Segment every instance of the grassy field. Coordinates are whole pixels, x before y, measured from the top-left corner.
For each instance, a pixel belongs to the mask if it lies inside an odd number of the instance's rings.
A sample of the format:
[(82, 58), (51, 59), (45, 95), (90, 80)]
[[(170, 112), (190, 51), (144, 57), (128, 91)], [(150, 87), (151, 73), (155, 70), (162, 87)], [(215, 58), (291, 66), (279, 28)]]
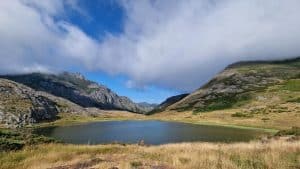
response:
[(158, 119), (188, 122), (199, 124), (209, 124), (218, 125), (237, 126), (250, 127), (280, 130), (283, 129), (287, 129), (293, 127), (300, 127), (300, 83), (299, 79), (295, 79), (285, 82), (284, 84), (272, 86), (260, 92), (255, 92), (251, 93), (252, 99), (248, 100), (246, 104), (237, 105), (232, 108), (211, 111), (197, 112), (191, 110), (187, 111), (180, 112), (169, 110), (159, 113), (150, 116), (150, 118), (154, 118)]
[(237, 168), (252, 169), (283, 169), (294, 168), (296, 169), (300, 167), (300, 141), (273, 140), (267, 143), (258, 142), (225, 144), (201, 143), (190, 143), (172, 144), (157, 146), (121, 145), (95, 145), (97, 146), (81, 145), (49, 144), (27, 147), (20, 151), (4, 153), (0, 153), (0, 169), (42, 169), (46, 168), (59, 169), (92, 168), (106, 169), (115, 167), (121, 169), (196, 169), (233, 169)]
[[(300, 140), (288, 141), (282, 139), (269, 141), (253, 141), (249, 143), (233, 143), (229, 144), (217, 143), (191, 143), (171, 144), (156, 146), (126, 145), (113, 144), (111, 145), (73, 145), (58, 143), (52, 140), (38, 136), (30, 136), (28, 141), (23, 141), (23, 136), (14, 136), (8, 140), (4, 138), (4, 146), (10, 147), (15, 146), (21, 146), (22, 150), (3, 152), (0, 153), (0, 169), (41, 169), (45, 168), (54, 169), (104, 168), (119, 169), (195, 169), (199, 168), (204, 169), (230, 169), (234, 168), (255, 169), (282, 169), (289, 168), (300, 169)], [(254, 98), (245, 105), (228, 109), (196, 113), (192, 111), (177, 112), (175, 111), (168, 111), (148, 116), (121, 111), (95, 111), (94, 115), (86, 116), (71, 114), (59, 114), (59, 119), (53, 122), (47, 122), (34, 125), (31, 127), (74, 125), (89, 122), (113, 120), (159, 120), (185, 122), (189, 123), (211, 125), (217, 125), (233, 127), (264, 130), (273, 134), (279, 130), (288, 129), (292, 127), (300, 127), (299, 81), (290, 81), (283, 85), (274, 86), (261, 93), (255, 93)], [(284, 132), (281, 133), (289, 133), (290, 131)], [(43, 144), (46, 141), (50, 143)]]
[(198, 113), (195, 114), (193, 111), (178, 112), (174, 111), (167, 111), (149, 116), (122, 111), (106, 111), (92, 116), (88, 116), (64, 114), (60, 114), (60, 119), (53, 122), (42, 123), (32, 126), (35, 127), (51, 126), (74, 125), (89, 122), (115, 120), (155, 120), (174, 121), (192, 123), (196, 124), (217, 125), (244, 128), (252, 128), (267, 129), (274, 132), (277, 130), (288, 129), (292, 127), (300, 127), (300, 105), (297, 101), (297, 98), (291, 97), (286, 93), (282, 94), (287, 101), (283, 102), (273, 97), (272, 93), (269, 93), (270, 97), (266, 95), (259, 96), (269, 100), (262, 102), (256, 99), (244, 107), (229, 109)]
[[(158, 146), (124, 145), (115, 144), (109, 145), (73, 145), (58, 143), (52, 141), (38, 136), (30, 137), (30, 143), (17, 140), (10, 142), (7, 146), (22, 146), (22, 150), (3, 152), (0, 153), (0, 169), (72, 169), (86, 168), (121, 169), (189, 169), (193, 168), (210, 169), (219, 168), (228, 169), (235, 168), (254, 169), (259, 168), (263, 169), (272, 168), (277, 169), (294, 168), (296, 169), (300, 167), (300, 141), (291, 141), (275, 140), (263, 143), (259, 141), (255, 141), (248, 143), (233, 143), (229, 144), (217, 143), (192, 143), (170, 144)], [(297, 112), (285, 112), (269, 114), (270, 120), (266, 121), (256, 114), (252, 118), (244, 117), (234, 117), (233, 114), (240, 110), (231, 109), (224, 111), (215, 111), (207, 113), (195, 114), (192, 112), (166, 112), (150, 116), (146, 116), (127, 112), (111, 111), (94, 116), (84, 116), (68, 115), (62, 114), (60, 120), (50, 123), (42, 123), (33, 127), (40, 127), (52, 125), (74, 125), (87, 122), (111, 120), (161, 120), (185, 122), (198, 124), (215, 125), (244, 128), (268, 128), (266, 131), (274, 133), (281, 129), (286, 129), (295, 126), (299, 126), (299, 117)], [(43, 144), (44, 140), (50, 143)]]
[(55, 126), (74, 125), (84, 123), (101, 121), (124, 120), (130, 120), (149, 119), (147, 116), (140, 114), (133, 113), (125, 111), (104, 111), (100, 110), (99, 113), (95, 113), (94, 115), (80, 115), (65, 113), (59, 114), (59, 119), (52, 122), (47, 122), (35, 124), (31, 127), (36, 127)]

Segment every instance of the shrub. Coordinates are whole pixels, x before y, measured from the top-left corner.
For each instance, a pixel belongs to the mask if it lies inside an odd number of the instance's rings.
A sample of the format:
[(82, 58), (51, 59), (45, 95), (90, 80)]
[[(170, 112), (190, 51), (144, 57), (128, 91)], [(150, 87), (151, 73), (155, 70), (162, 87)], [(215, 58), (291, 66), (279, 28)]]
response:
[(291, 99), (286, 102), (291, 102), (300, 103), (300, 97), (292, 99)]
[(137, 168), (142, 166), (143, 165), (142, 162), (138, 161), (133, 161), (135, 162), (131, 162), (130, 164), (133, 168)]
[(233, 114), (230, 116), (235, 117), (241, 117), (250, 118), (254, 116), (251, 114), (241, 112), (237, 112)]
[(290, 80), (285, 83), (282, 87), (283, 90), (296, 91), (300, 91), (300, 79), (292, 79), (294, 80)]
[(0, 138), (0, 151), (6, 151), (15, 150), (19, 150), (23, 148), (25, 144), (24, 143), (24, 142), (16, 140), (7, 139), (3, 138)]
[(251, 96), (249, 93), (242, 93), (244, 94), (234, 95), (225, 95), (217, 96), (217, 98), (210, 100), (207, 101), (204, 106), (195, 108), (193, 112), (193, 113), (206, 112), (210, 111), (226, 109), (231, 108), (234, 106), (238, 106), (237, 107), (242, 105), (248, 100), (252, 97)]
[(20, 150), (21, 149), (26, 145), (34, 145), (38, 144), (49, 143), (58, 142), (57, 140), (43, 136), (32, 134), (30, 130), (23, 129), (21, 130), (0, 130), (0, 151)]
[(266, 121), (271, 119), (269, 118), (267, 118), (265, 117), (260, 120)]
[(300, 136), (300, 127), (292, 127), (291, 129), (283, 130), (278, 131), (275, 135), (278, 136), (282, 136), (291, 135)]

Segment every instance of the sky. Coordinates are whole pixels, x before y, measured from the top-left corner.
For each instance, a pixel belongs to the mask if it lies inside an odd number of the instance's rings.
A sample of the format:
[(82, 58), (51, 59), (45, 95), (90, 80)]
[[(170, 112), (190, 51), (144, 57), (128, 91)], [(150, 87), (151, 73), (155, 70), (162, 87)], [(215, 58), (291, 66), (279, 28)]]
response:
[(95, 0), (91, 1), (81, 0), (0, 0), (0, 74), (38, 72), (56, 73), (62, 71), (80, 72), (90, 79), (105, 85), (120, 95), (125, 95), (137, 102), (146, 101), (152, 103), (159, 103), (167, 97), (181, 93), (193, 91), (208, 81), (217, 73), (223, 70), (227, 65), (238, 61), (283, 59), (300, 56), (300, 19), (299, 0), (202, 0)]

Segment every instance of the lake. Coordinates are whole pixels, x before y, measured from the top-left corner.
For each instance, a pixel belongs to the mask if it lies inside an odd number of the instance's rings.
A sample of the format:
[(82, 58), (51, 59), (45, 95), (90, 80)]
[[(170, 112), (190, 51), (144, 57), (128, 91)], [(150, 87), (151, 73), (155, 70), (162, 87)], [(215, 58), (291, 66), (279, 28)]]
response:
[(175, 122), (157, 121), (153, 120), (145, 121), (135, 121), (114, 121), (96, 122), (77, 125), (69, 126), (51, 127), (35, 129), (35, 134), (40, 134), (52, 137), (67, 143), (80, 144), (103, 144), (115, 142), (124, 143), (137, 143), (142, 140), (147, 144), (156, 145), (168, 143), (191, 142), (201, 141), (208, 142), (232, 142), (249, 141), (264, 133), (262, 131), (245, 129), (234, 128), (219, 126), (203, 125)]

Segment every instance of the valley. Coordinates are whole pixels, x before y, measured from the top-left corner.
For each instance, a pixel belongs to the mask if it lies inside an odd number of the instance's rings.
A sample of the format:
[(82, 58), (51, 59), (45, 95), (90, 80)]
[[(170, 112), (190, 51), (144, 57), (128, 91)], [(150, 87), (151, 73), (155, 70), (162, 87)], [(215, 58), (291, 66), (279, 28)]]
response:
[[(79, 74), (65, 73), (54, 75), (48, 74), (4, 75), (0, 77), (0, 91), (1, 149), (0, 156), (1, 168), (5, 169), (18, 168), (45, 168), (60, 169), (91, 168), (149, 168), (153, 169), (198, 168), (253, 168), (299, 168), (300, 136), (300, 58), (290, 60), (261, 62), (242, 62), (231, 65), (217, 75), (208, 83), (191, 93), (172, 97), (157, 106), (145, 103), (138, 104), (123, 96), (119, 96), (108, 88), (100, 84), (87, 80)], [(235, 143), (225, 143), (221, 141), (214, 143), (208, 141), (204, 142), (182, 142), (174, 143), (170, 141), (160, 145), (147, 144), (147, 139), (142, 138), (130, 144), (119, 141), (96, 145), (77, 145), (31, 132), (34, 130), (49, 127), (55, 127), (78, 126), (78, 136), (80, 127), (95, 123), (120, 121), (125, 122), (135, 121), (145, 125), (149, 122), (175, 122), (185, 124), (223, 127), (233, 132), (240, 131), (244, 134), (256, 131), (263, 133), (247, 141)], [(155, 129), (157, 134), (168, 127)], [(91, 131), (87, 128), (83, 133)], [(164, 123), (154, 123), (159, 126)], [(44, 161), (40, 165), (39, 161)], [(72, 132), (76, 133), (76, 129)]]

